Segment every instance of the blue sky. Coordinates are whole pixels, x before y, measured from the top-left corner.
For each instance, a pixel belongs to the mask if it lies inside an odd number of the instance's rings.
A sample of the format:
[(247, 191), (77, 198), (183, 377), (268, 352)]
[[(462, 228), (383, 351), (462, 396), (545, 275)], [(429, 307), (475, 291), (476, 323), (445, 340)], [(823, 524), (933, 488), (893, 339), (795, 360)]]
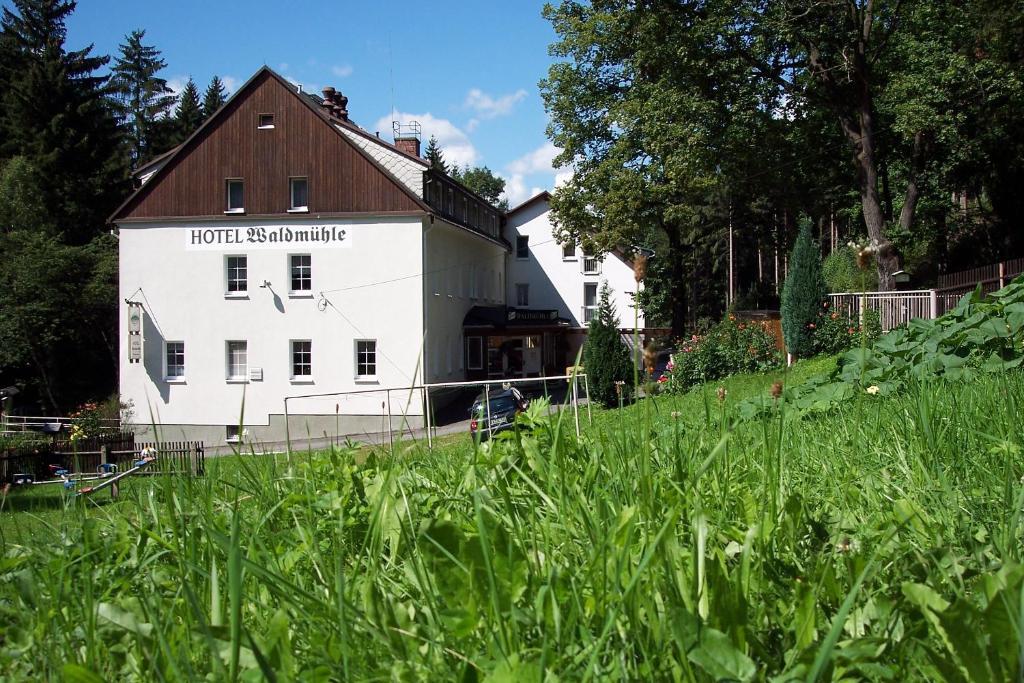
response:
[(512, 206), (543, 189), (551, 189), (564, 174), (550, 166), (556, 151), (544, 135), (547, 119), (537, 86), (551, 62), (547, 49), (555, 34), (541, 15), (541, 0), (380, 2), (328, 1), (308, 2), (235, 2), (183, 0), (173, 2), (82, 0), (68, 22), (68, 49), (76, 49), (93, 42), (97, 53), (115, 55), (126, 34), (139, 27), (146, 30), (145, 42), (160, 49), (168, 66), (163, 75), (174, 88), (180, 88), (191, 74), (202, 92), (215, 73), (234, 89), (265, 63), (309, 91), (332, 85), (348, 95), (350, 118), (367, 130), (390, 134), (393, 107), (401, 120), (418, 120), (423, 127), (424, 144), (431, 134), (438, 136), (448, 161), (485, 165), (504, 177)]

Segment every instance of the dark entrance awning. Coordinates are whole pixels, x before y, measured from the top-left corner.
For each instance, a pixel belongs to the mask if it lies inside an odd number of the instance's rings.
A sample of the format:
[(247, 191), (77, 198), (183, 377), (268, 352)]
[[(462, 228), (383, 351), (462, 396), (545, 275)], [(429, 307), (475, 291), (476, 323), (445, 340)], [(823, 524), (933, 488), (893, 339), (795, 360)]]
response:
[(554, 309), (538, 309), (518, 308), (502, 306), (475, 306), (466, 313), (463, 324), (464, 328), (496, 330), (503, 330), (528, 328), (532, 330), (554, 330), (567, 328), (571, 326), (571, 321), (558, 316), (558, 311)]

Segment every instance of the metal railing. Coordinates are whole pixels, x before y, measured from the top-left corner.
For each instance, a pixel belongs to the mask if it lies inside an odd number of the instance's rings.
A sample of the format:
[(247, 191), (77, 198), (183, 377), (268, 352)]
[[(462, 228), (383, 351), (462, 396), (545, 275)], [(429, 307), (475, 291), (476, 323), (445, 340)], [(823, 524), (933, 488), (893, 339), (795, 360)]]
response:
[(597, 317), (599, 308), (597, 305), (589, 306), (584, 305), (581, 309), (581, 319), (584, 324), (588, 324)]
[(583, 255), (581, 261), (581, 272), (585, 275), (599, 275), (601, 271), (601, 261), (597, 256)]
[[(5, 414), (0, 417), (0, 432), (27, 432), (31, 431), (55, 434), (64, 431), (68, 431), (74, 418), (66, 417), (9, 415)], [(119, 419), (100, 419), (101, 426), (108, 429), (117, 429), (121, 426)]]
[(936, 290), (919, 290), (915, 291), (843, 293), (829, 295), (832, 310), (845, 311), (852, 317), (860, 319), (862, 314), (862, 307), (878, 312), (883, 333), (906, 324), (913, 318), (932, 319), (938, 316), (938, 303)]

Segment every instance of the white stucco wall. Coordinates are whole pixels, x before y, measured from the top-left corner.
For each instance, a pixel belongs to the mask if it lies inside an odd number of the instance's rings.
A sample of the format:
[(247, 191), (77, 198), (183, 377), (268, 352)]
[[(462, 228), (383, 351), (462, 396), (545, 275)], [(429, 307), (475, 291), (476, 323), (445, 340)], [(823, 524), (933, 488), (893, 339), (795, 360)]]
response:
[[(276, 229), (282, 222), (241, 219), (229, 222), (126, 223), (120, 226), (120, 273), (121, 397), (134, 401), (138, 422), (149, 423), (151, 414), (162, 425), (237, 425), (245, 391), (245, 425), (266, 425), (271, 415), (282, 414), (284, 396), (414, 385), (422, 327), (422, 222), (421, 218), (327, 222), (301, 218), (286, 223), (293, 229), (320, 227), (346, 231), (346, 247), (231, 244), (189, 248), (191, 230), (237, 228), (244, 237), (248, 228)], [(336, 403), (342, 415), (381, 415), (382, 393), (369, 396), (290, 401), (290, 414), (334, 415)], [(247, 340), (249, 368), (263, 369), (263, 380), (233, 383), (226, 380), (226, 340)], [(128, 363), (128, 307), (123, 300), (130, 299), (144, 304), (144, 363)], [(354, 339), (377, 339), (377, 382), (365, 383), (354, 380)], [(289, 296), (289, 254), (310, 253), (312, 268), (312, 294), (307, 296)], [(246, 299), (225, 296), (225, 257), (246, 254), (248, 261), (248, 290)], [(291, 340), (312, 340), (312, 382), (291, 380)], [(164, 377), (164, 341), (185, 342), (185, 381), (167, 382)], [(339, 309), (317, 307), (320, 291)], [(415, 399), (408, 413), (421, 414), (421, 404)], [(392, 393), (393, 403), (407, 395)], [(266, 279), (271, 287), (258, 286)]]
[(504, 264), (506, 251), (505, 247), (437, 218), (426, 234), (426, 272), (424, 298), (426, 302), (426, 341), (425, 352), (426, 374), (430, 382), (462, 381), (465, 377), (464, 349), (462, 327), (466, 313), (475, 305), (504, 305)]
[[(529, 283), (529, 307), (540, 309), (559, 309), (559, 315), (572, 321), (575, 326), (583, 327), (584, 283), (597, 283), (599, 292), (602, 283), (607, 282), (612, 291), (612, 299), (622, 327), (632, 327), (634, 322), (634, 296), (636, 285), (632, 267), (613, 254), (604, 255), (597, 275), (582, 274), (582, 250), (577, 247), (572, 260), (563, 259), (562, 245), (555, 239), (550, 218), (550, 207), (546, 201), (538, 201), (510, 215), (505, 230), (506, 237), (513, 247), (513, 252), (509, 255), (506, 294), (510, 306), (516, 306), (516, 283)], [(515, 250), (517, 236), (528, 236), (530, 249), (528, 259), (518, 259)], [(644, 326), (642, 311), (638, 325)]]

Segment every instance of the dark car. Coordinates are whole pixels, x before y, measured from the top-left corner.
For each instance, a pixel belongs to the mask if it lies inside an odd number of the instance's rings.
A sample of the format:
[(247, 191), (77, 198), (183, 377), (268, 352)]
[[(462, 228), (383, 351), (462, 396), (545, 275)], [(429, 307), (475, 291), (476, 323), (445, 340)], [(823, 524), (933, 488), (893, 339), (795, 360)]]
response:
[(495, 433), (512, 428), (516, 416), (527, 408), (529, 402), (517, 388), (509, 388), (489, 393), (489, 408), (486, 402), (488, 397), (482, 394), (477, 397), (470, 410), (470, 433), (475, 437), (479, 434), (481, 440), (485, 440)]

